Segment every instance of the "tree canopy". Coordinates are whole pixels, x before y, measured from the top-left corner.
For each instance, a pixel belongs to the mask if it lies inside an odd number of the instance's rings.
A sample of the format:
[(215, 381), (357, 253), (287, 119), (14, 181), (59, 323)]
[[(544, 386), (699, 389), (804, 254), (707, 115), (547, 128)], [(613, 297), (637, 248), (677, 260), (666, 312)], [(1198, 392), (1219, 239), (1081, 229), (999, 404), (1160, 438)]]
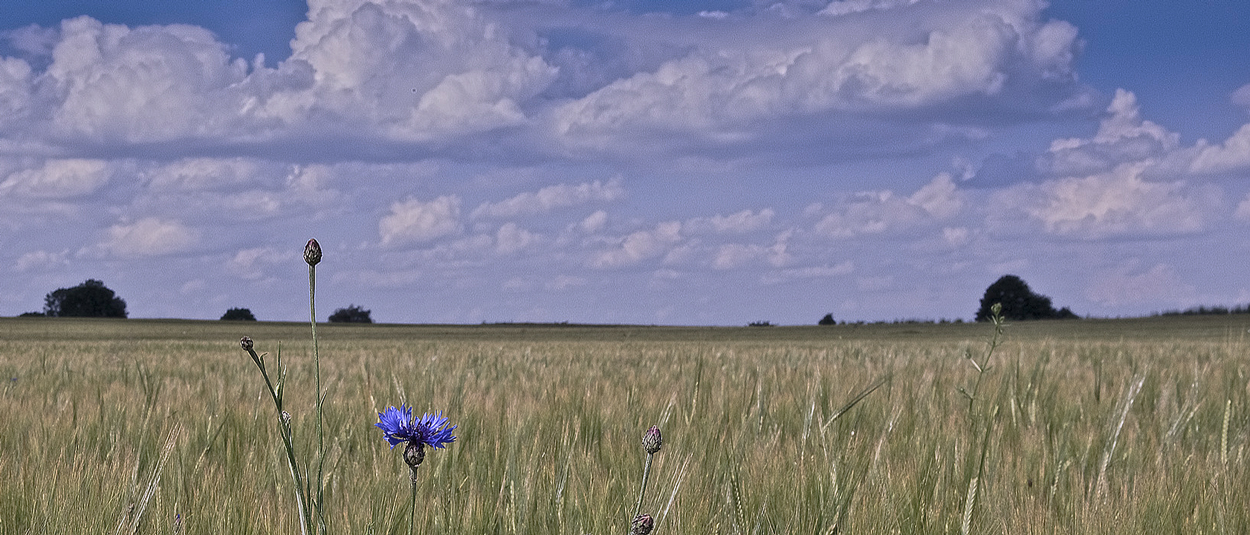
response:
[(373, 323), (371, 316), (371, 311), (355, 305), (350, 305), (349, 307), (336, 309), (328, 318), (329, 322), (356, 323)]
[(44, 314), (51, 317), (100, 317), (127, 318), (126, 302), (116, 295), (114, 291), (106, 287), (101, 280), (89, 279), (79, 285), (69, 288), (61, 288), (46, 294)]
[(977, 322), (988, 321), (992, 314), (990, 309), (994, 303), (1002, 303), (1001, 314), (1005, 319), (1015, 321), (1046, 319), (1076, 319), (1078, 316), (1066, 307), (1056, 310), (1049, 297), (1033, 292), (1025, 281), (1015, 275), (1004, 275), (986, 289), (975, 317)]
[(226, 321), (257, 321), (250, 309), (244, 308), (229, 308), (220, 319)]

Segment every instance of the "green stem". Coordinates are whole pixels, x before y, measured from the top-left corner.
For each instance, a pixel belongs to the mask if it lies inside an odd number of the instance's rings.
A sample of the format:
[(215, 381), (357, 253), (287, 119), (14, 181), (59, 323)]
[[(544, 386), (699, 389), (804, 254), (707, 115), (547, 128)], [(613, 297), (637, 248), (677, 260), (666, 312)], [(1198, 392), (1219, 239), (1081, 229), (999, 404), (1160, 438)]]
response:
[(411, 477), (411, 496), (410, 519), (408, 535), (413, 535), (415, 523), (415, 511), (417, 488), (416, 472), (414, 468)]
[(295, 489), (297, 505), (299, 513), (301, 534), (307, 535), (308, 531), (308, 526), (310, 519), (306, 504), (306, 497), (303, 491), (303, 485), (299, 473), (290, 432), (285, 426), (281, 419), (281, 414), (279, 416), (280, 433), (282, 437), (287, 455), (287, 458)]
[(652, 462), (653, 455), (652, 453), (648, 453), (645, 461), (641, 486), (639, 496), (637, 500), (633, 516), (628, 520), (632, 530), (632, 523), (634, 518), (637, 518), (640, 513), (643, 500), (648, 480), (649, 473)]
[(325, 455), (322, 411), (323, 401), (320, 374), (318, 343), (316, 332), (315, 293), (315, 265), (309, 263), (310, 316), (313, 344), (315, 379), (315, 394), (316, 430), (318, 445), (318, 464), (315, 507), (318, 519), (320, 533), (326, 532), (323, 504), (323, 480)]

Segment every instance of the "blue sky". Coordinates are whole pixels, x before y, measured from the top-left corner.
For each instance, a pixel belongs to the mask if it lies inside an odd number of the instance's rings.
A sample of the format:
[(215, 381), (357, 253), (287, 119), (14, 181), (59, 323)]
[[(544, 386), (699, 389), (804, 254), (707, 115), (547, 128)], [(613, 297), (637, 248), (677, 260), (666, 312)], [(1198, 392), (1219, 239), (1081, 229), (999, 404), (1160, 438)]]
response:
[(45, 293), (96, 277), (127, 299), (131, 316), (215, 319), (230, 307), (248, 307), (262, 320), (300, 320), (306, 313), (302, 243), (316, 236), (326, 250), (317, 285), (322, 311), (357, 303), (385, 322), (552, 321), (700, 325), (811, 324), (828, 312), (840, 320), (972, 318), (984, 287), (1009, 272), (1083, 316), (1129, 316), (1189, 306), (1250, 303), (1250, 34), (1250, 10), (1235, 2), (962, 0), (608, 1), (556, 0), (313, 0), (300, 2), (25, 2), (5, 8), (0, 41), (0, 316), (41, 309)]

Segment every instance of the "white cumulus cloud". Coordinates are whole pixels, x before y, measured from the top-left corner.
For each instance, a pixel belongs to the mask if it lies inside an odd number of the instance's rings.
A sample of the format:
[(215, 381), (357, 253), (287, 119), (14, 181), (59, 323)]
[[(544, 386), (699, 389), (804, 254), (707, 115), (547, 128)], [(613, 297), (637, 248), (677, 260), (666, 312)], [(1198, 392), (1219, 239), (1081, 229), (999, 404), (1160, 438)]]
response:
[(690, 233), (704, 232), (727, 233), (745, 233), (755, 231), (769, 224), (773, 219), (775, 213), (772, 209), (766, 208), (757, 212), (750, 210), (743, 210), (726, 216), (718, 214), (710, 217), (704, 217), (692, 218), (685, 223), (684, 228)]
[(496, 249), (500, 254), (510, 254), (527, 248), (535, 244), (540, 241), (541, 236), (519, 227), (515, 223), (509, 222), (501, 226), (497, 232), (495, 237)]
[(681, 223), (677, 221), (669, 221), (656, 224), (654, 228), (635, 232), (621, 238), (615, 247), (598, 253), (591, 260), (592, 267), (601, 268), (609, 268), (626, 266), (663, 255), (682, 241), (681, 230)]
[(389, 137), (414, 140), (429, 139), (436, 133), (468, 133), (517, 124), (526, 119), (520, 104), (538, 94), (553, 80), (557, 71), (540, 57), (512, 44), (498, 23), (487, 19), (470, 4), (440, 0), (418, 0), (406, 2), (369, 2), (361, 0), (310, 0), (308, 21), (297, 25), (292, 60), (306, 62), (313, 70), (317, 86), (306, 94), (289, 96), (296, 106), (319, 107), (376, 126)]
[(1097, 131), (1092, 138), (1068, 138), (1054, 140), (1041, 161), (1041, 167), (1050, 174), (1056, 176), (1086, 175), (1107, 171), (1122, 163), (1152, 161), (1161, 158), (1179, 147), (1179, 136), (1157, 124), (1142, 118), (1135, 94), (1118, 88)]
[(1250, 195), (1239, 202), (1234, 213), (1234, 217), (1239, 220), (1250, 222)]
[(1191, 165), (1191, 173), (1214, 173), (1250, 169), (1250, 124), (1245, 124), (1236, 132), (1222, 143), (1217, 145), (1210, 145), (1201, 140), (1196, 147), (1197, 153)]
[(268, 247), (241, 249), (227, 262), (226, 266), (228, 271), (238, 277), (249, 280), (256, 280), (264, 278), (271, 267), (295, 260), (295, 253), (279, 251)]
[(626, 194), (619, 178), (615, 178), (606, 182), (596, 181), (574, 185), (562, 184), (545, 187), (535, 192), (525, 192), (505, 200), (494, 203), (483, 203), (472, 211), (470, 218), (504, 218), (545, 213), (558, 208), (568, 207), (593, 202), (608, 202), (620, 199)]
[(57, 199), (83, 196), (91, 194), (107, 183), (113, 175), (113, 170), (107, 161), (95, 159), (53, 159), (45, 161), (42, 165), (13, 172), (0, 181), (0, 194), (6, 193), (25, 198)]
[(59, 252), (50, 252), (42, 250), (38, 250), (22, 254), (17, 260), (14, 267), (19, 272), (24, 272), (35, 271), (60, 267), (68, 264), (68, 250), (64, 250)]
[(196, 244), (199, 238), (199, 233), (176, 220), (164, 220), (150, 217), (137, 220), (132, 223), (121, 223), (110, 227), (107, 232), (108, 237), (101, 245), (102, 249), (116, 257), (140, 257), (164, 255), (186, 251)]
[(40, 80), (55, 89), (56, 107), (49, 110), (47, 119), (53, 129), (63, 135), (98, 141), (151, 142), (218, 134), (229, 128), (237, 113), (227, 112), (236, 97), (233, 88), (247, 77), (247, 62), (229, 59), (225, 45), (217, 41), (211, 32), (199, 27), (183, 25), (130, 27), (104, 23), (88, 17), (78, 17), (61, 23), (59, 40), (52, 52), (53, 60)]
[(850, 202), (835, 208), (815, 225), (815, 230), (819, 233), (838, 238), (848, 238), (868, 234), (877, 234), (900, 231), (952, 218), (962, 211), (964, 203), (963, 198), (949, 174), (942, 173), (936, 176), (927, 184), (908, 197), (900, 197), (890, 190), (860, 193)]
[(379, 230), (382, 245), (398, 245), (428, 242), (438, 238), (460, 233), (463, 226), (459, 219), (460, 211), (460, 199), (456, 196), (441, 196), (429, 202), (423, 202), (414, 198), (392, 204), (390, 214), (382, 218), (379, 223)]
[(606, 211), (601, 210), (597, 210), (579, 222), (577, 226), (583, 233), (592, 234), (598, 232), (606, 226), (608, 215)]
[(879, 1), (829, 4), (832, 12), (873, 8), (889, 12), (889, 18), (818, 17), (795, 24), (794, 33), (772, 40), (717, 41), (696, 47), (690, 54), (665, 62), (656, 69), (626, 76), (556, 109), (554, 127), (568, 144), (608, 147), (612, 135), (637, 129), (690, 132), (716, 139), (736, 139), (739, 126), (761, 118), (834, 112), (896, 110), (938, 105), (963, 97), (990, 97), (1000, 94), (1011, 80), (1052, 80), (1069, 77), (1077, 41), (1075, 27), (1060, 21), (1041, 22), (1039, 5), (1029, 2), (970, 2), (948, 5), (942, 14), (910, 2)]
[(998, 219), (1008, 225), (1014, 224), (1022, 214), (1039, 223), (1047, 233), (1094, 238), (1116, 235), (1189, 233), (1200, 230), (1220, 203), (1218, 191), (1208, 187), (1193, 187), (1182, 181), (1155, 182), (1144, 179), (1142, 173), (1147, 164), (1134, 163), (1121, 165), (1107, 173), (1051, 180), (1038, 184), (1024, 184), (996, 192), (990, 203)]

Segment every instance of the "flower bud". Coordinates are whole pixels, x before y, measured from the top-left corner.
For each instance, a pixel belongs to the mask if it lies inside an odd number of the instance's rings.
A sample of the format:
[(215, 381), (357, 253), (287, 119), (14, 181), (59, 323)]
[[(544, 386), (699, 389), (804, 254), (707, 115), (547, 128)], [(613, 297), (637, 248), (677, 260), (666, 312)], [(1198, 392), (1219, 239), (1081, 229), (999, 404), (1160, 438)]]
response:
[(304, 259), (310, 266), (314, 266), (319, 263), (322, 257), (322, 251), (320, 246), (315, 238), (309, 240), (306, 245), (304, 252)]
[(251, 351), (254, 346), (253, 340), (249, 337), (245, 336), (241, 338), (240, 342), (242, 349), (246, 351)]
[(403, 455), (405, 462), (409, 465), (411, 469), (415, 471), (419, 465), (423, 462), (425, 456), (423, 444), (418, 441), (409, 441), (405, 449)]
[(654, 524), (654, 520), (651, 515), (645, 514), (641, 514), (634, 518), (631, 527), (630, 535), (648, 535), (653, 530)]
[(657, 453), (661, 449), (662, 443), (662, 437), (659, 428), (653, 425), (643, 434), (642, 441), (642, 445), (645, 451), (649, 454)]

